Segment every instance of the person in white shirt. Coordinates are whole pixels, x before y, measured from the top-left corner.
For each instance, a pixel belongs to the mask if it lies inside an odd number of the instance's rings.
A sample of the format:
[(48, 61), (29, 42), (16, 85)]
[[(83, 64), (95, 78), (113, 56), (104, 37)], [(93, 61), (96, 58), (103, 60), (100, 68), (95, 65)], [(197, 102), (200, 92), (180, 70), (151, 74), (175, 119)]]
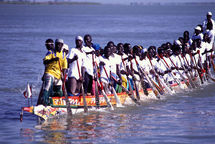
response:
[(66, 54), (66, 58), (67, 57), (69, 53), (69, 49), (68, 45), (64, 43), (62, 49), (62, 51)]
[(93, 47), (92, 48), (93, 43), (92, 45), (92, 39), (91, 35), (87, 34), (84, 36), (85, 48), (84, 46), (83, 50), (86, 54), (87, 55), (86, 64), (87, 65), (84, 79), (84, 90), (85, 94), (89, 93), (93, 94), (91, 93), (95, 90), (92, 89), (93, 79), (93, 75), (94, 77), (93, 72), (93, 61), (95, 58), (95, 51)]
[(214, 45), (214, 44), (215, 30), (211, 28), (213, 28), (213, 25), (211, 21), (210, 20), (207, 24), (206, 34), (207, 32), (208, 36), (209, 40), (210, 38), (209, 45), (210, 43), (210, 48), (208, 49), (213, 49)]
[(213, 26), (213, 28), (211, 29), (215, 30), (215, 23), (213, 19), (212, 18), (212, 12), (208, 12), (206, 16), (207, 17), (203, 22), (202, 24), (203, 28), (203, 32), (205, 32), (207, 28), (207, 24), (210, 20), (212, 22)]
[(200, 39), (203, 40), (203, 34), (201, 32), (202, 30), (200, 26), (196, 26), (195, 29), (195, 31), (192, 37), (192, 40)]
[(67, 58), (68, 60), (69, 67), (68, 72), (68, 90), (71, 95), (75, 95), (76, 92), (80, 93), (81, 84), (82, 84), (86, 66), (85, 64), (86, 62), (86, 55), (84, 51), (82, 50), (83, 48), (83, 38), (81, 36), (77, 36), (75, 40), (76, 46), (75, 48), (72, 48)]
[(183, 36), (184, 44), (187, 44), (185, 43), (189, 44), (190, 47), (192, 44), (192, 40), (189, 36), (189, 32), (188, 31), (184, 31)]
[(100, 74), (101, 80), (105, 93), (109, 94), (111, 93), (109, 88), (110, 80), (110, 75), (111, 69), (110, 58), (109, 60), (111, 53), (111, 48), (107, 46), (104, 49), (104, 54), (102, 58), (100, 58), (100, 65), (99, 63), (100, 69)]
[(117, 46), (117, 54), (120, 59), (119, 60), (120, 63), (119, 68), (122, 82), (122, 86), (126, 88), (127, 88), (127, 82), (126, 73), (127, 75), (126, 65), (124, 65), (123, 59), (127, 57), (125, 53), (124, 54), (124, 50), (123, 43), (118, 43)]

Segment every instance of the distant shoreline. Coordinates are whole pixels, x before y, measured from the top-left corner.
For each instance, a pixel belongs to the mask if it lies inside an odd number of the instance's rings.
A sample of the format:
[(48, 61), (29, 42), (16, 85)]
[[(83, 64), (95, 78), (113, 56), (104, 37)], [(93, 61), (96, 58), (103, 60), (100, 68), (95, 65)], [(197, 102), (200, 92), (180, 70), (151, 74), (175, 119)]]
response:
[(145, 2), (147, 3), (141, 2), (133, 2), (126, 4), (105, 4), (97, 2), (68, 2), (70, 1), (66, 2), (39, 2), (17, 1), (0, 1), (0, 4), (15, 4), (20, 5), (18, 4), (27, 5), (122, 5), (139, 6), (166, 6), (164, 5), (171, 6), (175, 6), (192, 5), (200, 6), (203, 5), (215, 5), (215, 2), (185, 2), (171, 3), (173, 2), (165, 3), (159, 3), (153, 2), (155, 3)]
[(19, 4), (34, 5), (101, 5), (101, 3), (95, 2), (17, 2), (19, 1), (15, 2), (11, 2), (3, 1), (4, 2), (0, 2), (0, 4)]

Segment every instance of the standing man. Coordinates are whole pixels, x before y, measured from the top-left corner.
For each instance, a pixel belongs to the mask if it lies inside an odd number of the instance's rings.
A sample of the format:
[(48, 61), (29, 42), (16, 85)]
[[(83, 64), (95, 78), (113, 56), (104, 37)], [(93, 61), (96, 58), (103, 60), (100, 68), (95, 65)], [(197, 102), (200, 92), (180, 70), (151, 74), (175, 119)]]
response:
[(83, 50), (86, 54), (87, 55), (86, 62), (87, 67), (86, 70), (84, 80), (84, 90), (85, 94), (90, 93), (95, 90), (92, 90), (93, 78), (93, 60), (95, 60), (95, 51), (93, 47), (92, 46), (92, 39), (91, 35), (87, 34), (84, 36), (85, 48), (84, 46)]
[(213, 19), (212, 18), (212, 12), (208, 12), (206, 16), (207, 17), (203, 22), (202, 27), (203, 25), (203, 32), (205, 32), (207, 28), (207, 24), (210, 20), (212, 22), (213, 28), (212, 27), (213, 31), (215, 28), (215, 24)]
[(43, 98), (43, 103), (44, 105), (48, 105), (49, 103), (49, 97), (52, 93), (52, 91), (53, 85), (62, 86), (61, 76), (67, 68), (67, 60), (64, 52), (62, 50), (61, 52), (64, 42), (62, 39), (56, 39), (55, 42), (55, 48), (52, 53), (49, 54), (44, 57), (43, 62), (46, 66), (45, 74), (44, 76), (44, 80), (45, 84), (43, 90), (43, 95), (42, 100)]
[[(83, 38), (81, 36), (77, 36), (75, 40), (76, 46), (75, 48), (72, 48), (68, 56), (68, 62), (69, 66), (68, 75), (68, 91), (73, 95), (75, 95), (76, 89), (79, 94), (80, 92), (81, 84), (82, 84), (85, 71), (85, 65), (84, 65), (86, 62), (86, 55), (84, 51), (82, 50), (83, 46)], [(81, 77), (79, 75), (80, 73)]]

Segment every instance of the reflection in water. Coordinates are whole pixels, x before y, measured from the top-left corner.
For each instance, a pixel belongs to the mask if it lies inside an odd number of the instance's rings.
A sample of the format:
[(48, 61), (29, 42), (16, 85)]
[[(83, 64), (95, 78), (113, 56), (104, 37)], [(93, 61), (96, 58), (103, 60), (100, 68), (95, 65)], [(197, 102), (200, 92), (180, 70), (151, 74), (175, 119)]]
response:
[(55, 144), (62, 143), (145, 143), (157, 143), (161, 142), (172, 143), (176, 142), (189, 143), (194, 143), (200, 140), (205, 140), (205, 138), (210, 141), (214, 142), (215, 138), (214, 137), (215, 126), (213, 125), (215, 121), (215, 111), (211, 106), (215, 104), (215, 97), (206, 97), (206, 99), (211, 99), (203, 102), (202, 104), (202, 98), (197, 95), (185, 95), (179, 94), (168, 99), (169, 102), (160, 100), (156, 102), (140, 105), (142, 106), (128, 106), (119, 110), (111, 111), (96, 111), (85, 114), (82, 113), (74, 116), (70, 119), (62, 118), (57, 119), (52, 119), (43, 123), (43, 124), (35, 127), (38, 128), (33, 130), (29, 129), (25, 129), (21, 130), (21, 136), (28, 142), (39, 142)]
[(127, 120), (125, 114), (115, 114), (106, 112), (99, 113), (101, 112), (94, 112), (86, 115), (84, 114), (77, 115), (69, 120), (65, 118), (58, 119), (54, 119), (44, 122), (41, 126), (42, 133), (44, 134), (43, 139), (44, 137), (43, 142), (55, 144), (56, 143), (77, 142), (77, 143), (82, 142), (92, 143), (96, 138), (96, 142), (100, 142), (111, 143), (115, 142), (114, 140), (118, 137), (117, 133), (120, 131), (122, 132), (126, 130), (126, 126)]

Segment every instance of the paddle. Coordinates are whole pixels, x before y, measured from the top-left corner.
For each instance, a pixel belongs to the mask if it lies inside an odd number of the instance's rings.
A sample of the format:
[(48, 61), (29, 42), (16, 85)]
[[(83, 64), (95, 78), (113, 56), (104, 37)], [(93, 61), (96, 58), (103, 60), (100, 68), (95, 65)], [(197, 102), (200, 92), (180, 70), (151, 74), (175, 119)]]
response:
[(204, 84), (202, 77), (199, 70), (197, 69), (197, 65), (196, 60), (194, 55), (194, 58), (191, 52), (190, 51), (190, 56), (192, 61), (196, 68), (196, 70), (199, 76), (201, 83)]
[[(134, 103), (138, 104), (139, 106), (140, 104), (139, 100), (138, 102), (137, 99), (133, 97), (135, 96), (131, 95), (133, 94), (131, 93), (123, 86), (121, 85), (123, 84), (118, 85), (124, 90), (122, 91), (125, 91)], [(112, 76), (111, 76), (114, 81), (117, 82), (117, 80)]]
[(168, 58), (169, 58), (171, 62), (174, 66), (181, 77), (187, 86), (188, 87), (190, 87), (189, 82), (187, 80), (181, 73), (177, 68), (177, 67), (170, 57), (169, 55)]
[[(167, 90), (169, 93), (172, 94), (172, 92), (171, 91), (170, 88), (162, 80), (159, 79), (159, 76), (155, 74), (156, 71), (155, 71), (154, 65), (153, 65), (150, 57), (148, 53), (147, 56), (150, 62), (150, 64), (151, 64), (153, 72), (154, 71), (155, 77), (156, 78), (160, 88), (164, 94), (163, 86), (165, 87), (166, 90)], [(159, 91), (159, 88), (158, 91)], [(162, 85), (164, 85), (162, 86)], [(161, 93), (160, 94), (161, 94)]]
[(94, 60), (94, 55), (92, 55), (93, 67), (94, 78), (95, 84), (95, 93), (96, 107), (99, 108), (100, 106), (100, 102), (98, 89), (97, 78), (97, 68), (96, 64)]
[(61, 74), (62, 82), (62, 88), (65, 88), (61, 90), (63, 90), (64, 97), (65, 95), (66, 103), (67, 111), (68, 115), (72, 115), (72, 113), (69, 100), (68, 97), (68, 95), (66, 89), (65, 83), (64, 79), (65, 81), (64, 75), (61, 68), (60, 60), (58, 61)]
[(136, 94), (137, 99), (140, 100), (140, 97), (138, 89), (136, 84), (136, 80), (134, 76), (134, 71), (133, 66), (131, 61), (130, 61), (132, 73), (133, 77), (132, 75), (132, 80), (133, 80)]
[[(134, 102), (139, 105), (140, 105), (140, 103), (138, 104), (137, 100), (134, 96), (133, 89), (132, 89), (130, 81), (128, 75), (126, 74), (127, 81), (129, 85), (129, 91), (130, 91), (128, 95), (129, 95), (129, 96), (132, 100)], [(123, 58), (121, 58), (124, 68), (124, 69), (126, 72), (127, 73), (128, 73), (126, 69), (125, 63)], [(124, 89), (122, 85), (121, 85), (124, 91), (128, 90), (125, 88)]]
[[(190, 66), (190, 69), (191, 67), (187, 59), (186, 54), (184, 57), (182, 54), (182, 57), (187, 65), (188, 66)], [(190, 72), (188, 69), (190, 75), (192, 79), (192, 80), (196, 80), (195, 79), (191, 71), (192, 71), (192, 68)]]
[[(189, 74), (188, 75), (188, 71), (186, 71), (185, 66), (183, 64), (181, 59), (179, 55), (178, 56), (178, 57), (182, 67), (183, 68), (186, 75), (190, 83), (192, 88), (195, 88), (195, 85), (194, 85), (192, 80)], [(183, 57), (182, 53), (181, 56)]]
[[(86, 98), (84, 91), (83, 82), (82, 83), (82, 87), (81, 85), (82, 91), (82, 93), (84, 105), (84, 112), (87, 113), (88, 111), (87, 103)], [(80, 67), (79, 69), (79, 64), (78, 60), (76, 60), (78, 69), (79, 77), (80, 79), (81, 77), (84, 78), (81, 76)]]
[[(103, 68), (107, 77), (112, 90), (114, 94), (115, 99), (117, 104), (117, 106), (120, 106), (118, 107), (122, 106), (122, 105), (118, 96), (116, 92), (111, 83), (106, 70), (105, 66), (103, 64)], [(111, 73), (110, 71), (110, 74), (112, 77)]]
[(148, 96), (148, 91), (147, 90), (146, 83), (143, 79), (141, 71), (140, 66), (135, 57), (134, 59), (136, 64), (139, 72), (141, 73), (140, 76), (141, 85), (143, 89), (145, 95)]
[(40, 105), (41, 103), (42, 105), (42, 99), (43, 93), (44, 81), (42, 83), (42, 87), (41, 87), (39, 95), (36, 106)]
[[(144, 70), (141, 69), (138, 62), (137, 61), (135, 57), (135, 61), (139, 71), (140, 71), (140, 73), (144, 75), (146, 78), (148, 82), (150, 87), (151, 87), (153, 92), (158, 99), (160, 99), (160, 97), (158, 91), (155, 89), (147, 75), (144, 71)], [(143, 77), (141, 77), (141, 81), (143, 81)], [(145, 89), (147, 91), (146, 87), (143, 87), (143, 89)], [(144, 83), (145, 83), (145, 82), (144, 81)]]
[(213, 58), (213, 51), (211, 51), (211, 57), (210, 55), (211, 63), (214, 71), (215, 73), (215, 66)]
[[(170, 71), (170, 73), (175, 82), (177, 83), (181, 89), (183, 89), (182, 85), (180, 80), (178, 81), (178, 79), (174, 76), (174, 74), (172, 73), (172, 71)], [(161, 61), (165, 66), (166, 66), (166, 68), (170, 70), (171, 69), (170, 67), (166, 61), (163, 57), (162, 55), (160, 55), (161, 60), (162, 59)], [(164, 64), (164, 63), (166, 63)], [(163, 60), (163, 61), (162, 61)], [(166, 64), (166, 65), (165, 64)]]
[(205, 74), (205, 71), (203, 66), (202, 63), (200, 54), (200, 50), (197, 50), (197, 52), (199, 56), (199, 60), (200, 68), (203, 74), (203, 78), (206, 82)]

